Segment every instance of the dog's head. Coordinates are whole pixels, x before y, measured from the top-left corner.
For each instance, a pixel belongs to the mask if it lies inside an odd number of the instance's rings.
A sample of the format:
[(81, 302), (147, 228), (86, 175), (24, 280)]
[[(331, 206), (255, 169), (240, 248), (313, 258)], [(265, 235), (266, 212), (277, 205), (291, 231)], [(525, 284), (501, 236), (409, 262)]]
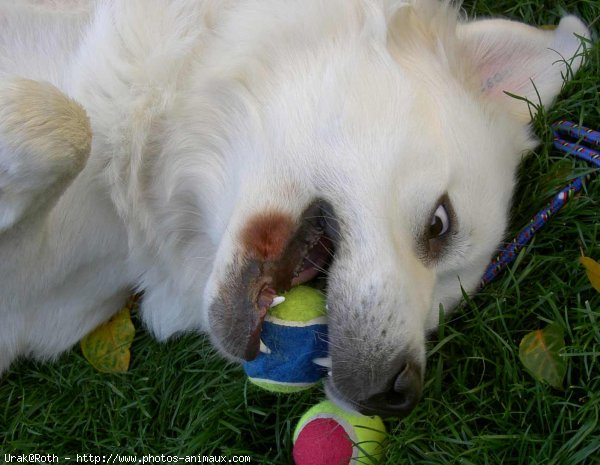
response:
[(544, 31), (505, 20), (457, 21), (454, 10), (427, 2), (379, 10), (356, 2), (340, 11), (320, 12), (304, 6), (301, 17), (278, 18), (283, 25), (266, 44), (243, 24), (231, 24), (229, 33), (245, 34), (240, 62), (227, 68), (231, 80), (226, 84), (214, 79), (212, 96), (228, 102), (220, 117), (226, 130), (212, 141), (224, 152), (219, 168), (222, 175), (212, 235), (219, 248), (204, 296), (213, 343), (231, 358), (251, 360), (259, 353), (261, 322), (274, 297), (290, 287), (320, 277), (326, 282), (332, 367), (327, 386), (329, 397), (367, 414), (405, 415), (421, 396), (426, 354), (425, 335), (437, 325), (440, 308), (450, 310), (460, 299), (462, 290), (475, 291), (485, 267), (504, 234), (516, 168), (522, 155), (536, 145), (528, 130), (531, 110), (525, 101), (508, 96), (505, 91), (548, 105), (557, 96), (565, 76), (578, 68), (582, 59), (574, 57), (587, 30), (577, 18), (565, 17), (555, 31)]

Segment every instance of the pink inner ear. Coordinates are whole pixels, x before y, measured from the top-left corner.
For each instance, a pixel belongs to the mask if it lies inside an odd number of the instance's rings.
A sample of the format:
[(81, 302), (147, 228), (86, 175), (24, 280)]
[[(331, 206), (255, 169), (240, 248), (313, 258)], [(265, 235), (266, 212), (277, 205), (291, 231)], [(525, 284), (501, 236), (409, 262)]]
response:
[(506, 91), (517, 95), (526, 94), (531, 81), (539, 72), (540, 62), (540, 56), (548, 52), (543, 48), (539, 51), (528, 49), (531, 44), (523, 45), (515, 42), (511, 45), (516, 49), (511, 49), (506, 45), (496, 44), (496, 49), (491, 50), (480, 59), (477, 71), (480, 77), (481, 92), (494, 100), (506, 98)]
[(524, 46), (522, 51), (515, 53), (507, 53), (503, 56), (498, 57), (497, 61), (491, 61), (482, 65), (479, 69), (481, 92), (490, 99), (497, 101), (510, 99), (513, 106), (522, 106), (525, 111), (527, 107), (522, 102), (516, 101), (507, 96), (506, 92), (530, 99), (533, 103), (538, 103), (537, 89), (541, 103), (546, 104), (552, 100), (560, 88), (560, 70), (561, 66), (557, 63), (561, 58), (557, 53), (546, 48), (536, 55)]
[(558, 27), (553, 30), (544, 30), (507, 20), (482, 20), (463, 25), (466, 50), (470, 50), (472, 59), (478, 74), (481, 93), (492, 100), (506, 102), (511, 113), (527, 121), (530, 115), (527, 105), (506, 95), (505, 92), (524, 97), (535, 103), (550, 104), (559, 92), (564, 79), (568, 62), (572, 71), (576, 71), (581, 64), (581, 57), (575, 56), (581, 44), (578, 36), (589, 37), (589, 32), (584, 24), (575, 16), (567, 16), (562, 19)]
[(480, 74), (482, 76), (481, 87), (481, 91), (485, 94), (493, 98), (503, 95), (503, 92), (511, 87), (509, 79), (513, 73), (511, 69), (507, 68), (502, 68), (498, 66), (488, 66), (483, 68)]

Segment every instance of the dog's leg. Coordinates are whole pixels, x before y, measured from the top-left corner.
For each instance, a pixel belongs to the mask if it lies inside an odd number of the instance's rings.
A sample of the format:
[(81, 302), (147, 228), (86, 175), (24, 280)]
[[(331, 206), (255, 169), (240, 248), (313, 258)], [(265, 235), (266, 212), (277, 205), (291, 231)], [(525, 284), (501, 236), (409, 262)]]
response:
[(83, 108), (50, 84), (19, 78), (0, 76), (0, 234), (28, 218), (45, 216), (69, 184), (82, 169), (90, 152), (91, 132), (88, 119)]
[(83, 108), (50, 84), (18, 78), (0, 77), (0, 375), (7, 369), (13, 360), (21, 356), (45, 360), (54, 358), (70, 347), (95, 326), (109, 318), (125, 301), (131, 280), (127, 274), (127, 246), (126, 233), (97, 180), (96, 172), (87, 165), (91, 144), (91, 131), (88, 119)]

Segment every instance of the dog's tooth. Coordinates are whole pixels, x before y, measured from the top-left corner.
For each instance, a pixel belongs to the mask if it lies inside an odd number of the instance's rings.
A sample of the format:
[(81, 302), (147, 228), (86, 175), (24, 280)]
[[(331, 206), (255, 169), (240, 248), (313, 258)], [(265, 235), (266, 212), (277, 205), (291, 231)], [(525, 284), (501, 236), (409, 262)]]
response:
[(271, 351), (261, 339), (260, 342), (260, 352), (265, 354), (267, 355), (271, 354)]
[(270, 308), (272, 308), (278, 305), (279, 305), (285, 301), (285, 297), (281, 296), (277, 296), (275, 297), (274, 297), (273, 301), (270, 306)]
[(324, 357), (320, 358), (317, 358), (313, 359), (313, 363), (320, 366), (327, 368), (331, 368), (332, 364), (332, 362), (331, 357)]
[(332, 370), (328, 371), (327, 375), (330, 377), (332, 376), (332, 371), (330, 371)]

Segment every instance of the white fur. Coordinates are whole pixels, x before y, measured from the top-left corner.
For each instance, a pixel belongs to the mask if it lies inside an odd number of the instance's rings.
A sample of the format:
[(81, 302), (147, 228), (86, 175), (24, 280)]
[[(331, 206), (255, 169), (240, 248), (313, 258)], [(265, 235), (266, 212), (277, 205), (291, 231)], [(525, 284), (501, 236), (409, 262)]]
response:
[[(297, 218), (315, 197), (329, 200), (338, 215), (342, 238), (329, 276), (332, 343), (342, 354), (352, 352), (358, 365), (378, 364), (397, 351), (411, 349), (424, 361), (424, 334), (437, 324), (439, 303), (450, 309), (461, 297), (460, 285), (472, 292), (504, 231), (519, 158), (536, 144), (528, 131), (528, 104), (504, 95), (505, 90), (537, 100), (532, 80), (545, 106), (551, 103), (561, 88), (566, 67), (559, 54), (576, 70), (582, 59), (573, 58), (587, 29), (574, 17), (565, 17), (556, 31), (541, 31), (518, 23), (496, 20), (462, 23), (452, 8), (427, 0), (110, 0), (79, 3), (79, 8), (60, 11), (60, 3), (0, 2), (0, 72), (11, 74), (0, 79), (0, 293), (0, 373), (19, 355), (48, 360), (66, 349), (119, 308), (131, 288), (144, 289), (143, 319), (159, 340), (189, 330), (211, 331), (207, 310), (228, 279), (228, 271), (243, 264), (239, 233), (252, 215), (272, 208)], [(88, 162), (76, 177), (48, 160), (66, 153), (59, 145), (41, 141), (48, 161), (38, 155), (24, 159), (14, 140), (14, 120), (28, 121), (5, 103), (11, 98), (10, 82), (23, 78), (48, 81), (86, 108), (94, 137)], [(440, 196), (448, 192), (458, 219), (450, 246), (434, 263), (423, 259), (418, 243)], [(334, 357), (333, 374), (349, 361)], [(48, 196), (47, 207), (30, 199)], [(84, 161), (87, 154), (70, 154)], [(42, 117), (48, 110), (34, 108)]]

